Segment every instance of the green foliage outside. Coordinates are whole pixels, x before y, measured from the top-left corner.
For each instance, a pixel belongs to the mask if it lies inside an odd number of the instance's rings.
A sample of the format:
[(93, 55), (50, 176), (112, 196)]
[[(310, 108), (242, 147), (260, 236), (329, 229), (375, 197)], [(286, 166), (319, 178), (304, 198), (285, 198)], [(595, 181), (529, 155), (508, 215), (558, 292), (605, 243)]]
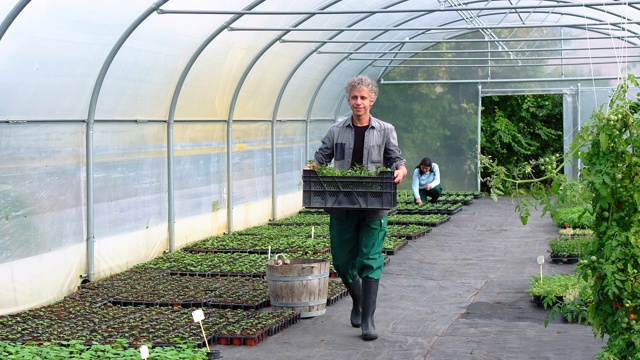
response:
[[(520, 164), (527, 163), (534, 159), (549, 158), (555, 154), (561, 154), (563, 150), (562, 132), (563, 118), (562, 95), (522, 95), (518, 96), (494, 96), (482, 98), (482, 114), (481, 149), (482, 155), (495, 160), (506, 169), (508, 174), (518, 178), (518, 168)], [(547, 171), (544, 167), (555, 164), (537, 164), (531, 163), (529, 174), (535, 175)], [(508, 187), (504, 189), (508, 193), (516, 190)], [(486, 184), (483, 184), (483, 190), (486, 190)], [(563, 161), (560, 157), (555, 161)]]
[[(584, 184), (593, 220), (593, 241), (589, 249), (589, 257), (581, 260), (577, 267), (582, 279), (586, 281), (593, 296), (593, 302), (587, 306), (588, 320), (592, 323), (594, 335), (603, 338), (608, 337), (606, 346), (598, 354), (598, 359), (640, 359), (640, 324), (636, 318), (640, 313), (640, 198), (640, 98), (631, 99), (628, 94), (631, 87), (640, 88), (635, 76), (629, 75), (611, 96), (607, 112), (604, 106), (592, 113), (591, 122), (579, 130), (565, 158), (578, 157), (585, 166), (580, 172), (580, 179)], [(494, 199), (508, 186), (530, 184), (537, 190), (532, 197), (525, 197), (518, 193), (511, 195), (524, 225), (530, 215), (529, 207), (538, 206), (543, 207), (543, 215), (555, 209), (555, 196), (562, 197), (566, 182), (560, 175), (563, 164), (557, 165), (534, 178), (524, 179), (510, 177), (503, 167), (491, 159), (483, 158), (482, 163), (487, 174), (486, 179)], [(543, 191), (538, 185), (544, 182), (551, 182), (551, 191)]]
[[(478, 115), (478, 88), (467, 83), (455, 84), (455, 80), (466, 79), (511, 78), (515, 67), (496, 67), (492, 68), (467, 66), (478, 62), (474, 60), (460, 61), (464, 57), (472, 58), (502, 56), (509, 58), (508, 53), (489, 53), (485, 43), (441, 43), (428, 48), (436, 52), (415, 54), (406, 66), (395, 67), (383, 76), (385, 81), (381, 85), (381, 93), (372, 109), (372, 115), (395, 125), (398, 135), (399, 144), (411, 175), (422, 158), (427, 156), (440, 166), (443, 190), (478, 190), (478, 146), (480, 139), (483, 150), (493, 138), (478, 139), (479, 122)], [(560, 95), (530, 96), (500, 97), (497, 102), (508, 102), (506, 108), (498, 104), (500, 122), (493, 125), (506, 128), (493, 130), (503, 132), (505, 138), (494, 139), (514, 147), (529, 151), (533, 141), (548, 150), (548, 154), (562, 152), (562, 142), (555, 135), (554, 131), (561, 131), (562, 101), (561, 94)], [(529, 36), (529, 29), (495, 29), (495, 35), (502, 38)], [(562, 48), (562, 41), (550, 40), (533, 43), (521, 43), (518, 48)], [(521, 67), (516, 69), (523, 78), (539, 78), (542, 73), (539, 67)], [(559, 69), (549, 71), (543, 75), (551, 77), (586, 75), (577, 73), (578, 67), (563, 69), (564, 73), (560, 73)], [(484, 109), (482, 115), (495, 109), (493, 98), (487, 97), (482, 100)], [(420, 58), (439, 58), (438, 63), (445, 66), (428, 66), (429, 61), (419, 61)], [(563, 37), (560, 29), (549, 29), (548, 37)], [(448, 83), (418, 83), (435, 79), (443, 79), (453, 81)], [(482, 38), (482, 34), (470, 33), (462, 38), (475, 39)], [(399, 189), (411, 188), (410, 178), (399, 185)], [(486, 121), (482, 119), (482, 134), (489, 134)], [(542, 56), (555, 56), (554, 51), (536, 53)], [(389, 84), (393, 81), (410, 81), (410, 84)], [(524, 122), (518, 117), (523, 112), (529, 121)], [(531, 158), (546, 154), (534, 153)], [(517, 63), (508, 59), (502, 63)], [(524, 83), (523, 87), (537, 85)], [(538, 127), (539, 122), (544, 122), (544, 126)]]

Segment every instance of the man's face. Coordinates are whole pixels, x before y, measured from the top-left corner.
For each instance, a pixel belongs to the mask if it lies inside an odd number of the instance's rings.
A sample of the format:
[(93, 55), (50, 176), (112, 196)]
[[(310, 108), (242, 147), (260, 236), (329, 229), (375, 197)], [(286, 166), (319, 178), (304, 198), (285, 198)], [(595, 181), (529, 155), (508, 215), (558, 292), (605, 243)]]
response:
[(354, 115), (359, 116), (368, 115), (371, 107), (374, 102), (370, 97), (370, 90), (367, 88), (359, 88), (351, 90), (348, 102), (351, 109)]

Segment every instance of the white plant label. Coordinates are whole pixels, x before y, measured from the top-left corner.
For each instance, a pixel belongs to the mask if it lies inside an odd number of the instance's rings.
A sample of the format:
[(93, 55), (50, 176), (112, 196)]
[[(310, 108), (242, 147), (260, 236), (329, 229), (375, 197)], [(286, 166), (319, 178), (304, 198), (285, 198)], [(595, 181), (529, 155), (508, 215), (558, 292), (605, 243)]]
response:
[(205, 317), (202, 309), (200, 309), (193, 311), (192, 314), (194, 321), (195, 322), (199, 322), (203, 320), (204, 320)]
[(541, 265), (544, 264), (544, 257), (545, 256), (541, 255), (537, 257), (537, 263)]
[(140, 350), (140, 354), (142, 359), (147, 359), (149, 356), (149, 350), (147, 346), (146, 345), (142, 345), (139, 350)]

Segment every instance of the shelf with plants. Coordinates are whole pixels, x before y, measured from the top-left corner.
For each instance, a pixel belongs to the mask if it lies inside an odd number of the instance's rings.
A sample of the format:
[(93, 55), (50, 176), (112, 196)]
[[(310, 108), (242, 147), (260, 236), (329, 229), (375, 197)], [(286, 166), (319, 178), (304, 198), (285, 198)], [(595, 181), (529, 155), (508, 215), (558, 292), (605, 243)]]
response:
[(402, 225), (397, 225), (387, 225), (387, 236), (391, 237), (395, 237), (404, 238), (408, 240), (414, 240), (424, 236), (431, 232), (431, 227), (423, 225), (416, 225), (412, 224)]
[(292, 310), (283, 310), (279, 311), (271, 311), (257, 312), (225, 327), (219, 327), (213, 336), (214, 342), (221, 345), (240, 345), (253, 346), (257, 344), (268, 336), (272, 336), (285, 328), (296, 323), (300, 318), (300, 314)]
[(588, 249), (592, 242), (592, 236), (560, 236), (553, 239), (549, 242), (549, 257), (553, 263), (560, 264), (574, 264), (589, 251)]
[(309, 226), (328, 225), (330, 218), (328, 214), (296, 214), (280, 219), (274, 220), (269, 222), (269, 225), (275, 226), (276, 225), (292, 225)]
[(227, 235), (220, 235), (214, 236), (198, 241), (183, 248), (183, 251), (197, 253), (201, 252), (212, 253), (226, 253), (241, 252), (261, 254), (266, 254), (270, 252), (283, 253), (309, 252), (314, 253), (320, 253), (329, 251), (329, 240), (328, 236), (314, 236), (312, 239), (310, 234), (306, 236), (304, 229), (298, 226), (277, 226), (278, 231), (274, 231), (263, 235), (248, 235), (235, 233)]
[(394, 213), (399, 215), (416, 214), (424, 215), (435, 214), (441, 214), (452, 215), (462, 210), (464, 206), (462, 203), (435, 203), (437, 204), (427, 203), (422, 205), (405, 203), (397, 206), (397, 211)]
[(579, 290), (583, 285), (584, 281), (580, 278), (578, 274), (572, 273), (567, 274), (561, 274), (543, 275), (541, 278), (540, 275), (533, 275), (530, 281), (530, 286), (527, 291), (528, 295), (532, 296), (532, 300), (538, 307), (542, 307), (546, 309), (561, 304), (568, 293), (577, 289)]
[(475, 196), (471, 195), (460, 195), (448, 194), (444, 193), (438, 198), (438, 202), (439, 202), (447, 204), (457, 204), (470, 205), (473, 201)]
[(237, 253), (192, 253), (184, 251), (178, 251), (173, 253), (169, 253), (154, 259), (146, 263), (139, 265), (140, 268), (147, 269), (163, 270), (168, 272), (173, 275), (208, 276), (239, 276), (262, 277), (265, 272), (265, 264), (267, 260), (267, 255), (261, 254)]
[[(0, 323), (0, 341), (10, 341), (16, 343), (44, 344), (76, 341), (82, 344), (113, 344), (124, 342), (131, 345), (143, 343), (154, 346), (169, 346), (188, 345), (192, 347), (201, 347), (205, 345), (201, 330), (198, 324), (193, 323), (192, 309), (164, 307), (128, 306), (101, 305), (97, 306), (85, 306), (78, 300), (66, 299), (50, 306), (45, 306), (33, 311), (26, 311), (2, 317)], [(281, 329), (281, 323), (294, 324), (298, 317), (294, 312), (242, 310), (204, 309), (206, 317), (202, 322), (205, 331), (211, 340), (218, 334), (230, 332), (226, 328), (231, 327), (244, 337), (253, 337), (257, 333)]]
[(392, 237), (386, 236), (383, 242), (383, 253), (387, 255), (395, 255), (395, 253), (403, 248), (407, 245), (409, 241), (405, 238), (396, 237)]
[(423, 206), (421, 206), (415, 203), (408, 203), (404, 202), (406, 203), (399, 203), (394, 214), (415, 214), (421, 211), (426, 211)]
[[(141, 272), (140, 269), (135, 268), (124, 273), (139, 274), (138, 278), (125, 277), (118, 275), (82, 286), (81, 291), (91, 291), (98, 288), (109, 288), (109, 296), (101, 299), (112, 304), (127, 306), (143, 306), (204, 307), (258, 309), (265, 307), (268, 299), (268, 290), (266, 281), (260, 278), (252, 277), (208, 277), (171, 275), (167, 272), (157, 272), (153, 274)], [(153, 291), (149, 291), (148, 283), (154, 283)]]
[(343, 282), (339, 279), (330, 279), (328, 283), (328, 287), (327, 306), (331, 306), (341, 299), (347, 296), (348, 292)]
[[(86, 344), (77, 340), (72, 340), (53, 343), (33, 344), (26, 344), (0, 341), (0, 354), (20, 354), (14, 359), (87, 359), (87, 354), (91, 354), (92, 359), (135, 359), (140, 358), (140, 353), (139, 349), (123, 340), (118, 340), (108, 346), (101, 344)], [(171, 347), (161, 346), (149, 346), (149, 359), (204, 359), (207, 355), (207, 348), (199, 348), (184, 344)]]
[(470, 196), (474, 198), (475, 199), (481, 198), (483, 194), (479, 191), (473, 191), (453, 190), (444, 190), (441, 195), (450, 196), (461, 196), (466, 197)]
[(593, 302), (593, 293), (590, 284), (581, 280), (578, 285), (578, 286), (570, 288), (565, 295), (561, 305), (555, 307), (550, 315), (553, 316), (558, 313), (562, 316), (564, 320), (571, 323), (586, 324), (592, 323), (589, 317), (588, 308)]
[(445, 223), (450, 220), (450, 215), (438, 214), (418, 215), (412, 214), (406, 215), (398, 214), (388, 215), (388, 224), (393, 225), (410, 225), (410, 224), (427, 226), (432, 227), (436, 227), (441, 225)]
[[(443, 204), (426, 204), (428, 211), (434, 212), (438, 214), (452, 215), (457, 213), (461, 211), (463, 209), (464, 205), (461, 203), (447, 203)], [(431, 210), (429, 206), (429, 205), (431, 205)]]

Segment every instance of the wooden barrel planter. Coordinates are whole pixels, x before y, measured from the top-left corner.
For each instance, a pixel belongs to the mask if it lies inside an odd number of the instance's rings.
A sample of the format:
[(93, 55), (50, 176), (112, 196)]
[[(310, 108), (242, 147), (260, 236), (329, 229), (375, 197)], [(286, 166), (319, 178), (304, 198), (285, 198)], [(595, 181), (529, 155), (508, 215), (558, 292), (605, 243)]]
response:
[(325, 314), (328, 292), (330, 264), (328, 259), (310, 259), (296, 258), (283, 260), (276, 257), (276, 259), (267, 261), (266, 270), (271, 307), (275, 310), (291, 309), (300, 313), (300, 318), (309, 318)]

